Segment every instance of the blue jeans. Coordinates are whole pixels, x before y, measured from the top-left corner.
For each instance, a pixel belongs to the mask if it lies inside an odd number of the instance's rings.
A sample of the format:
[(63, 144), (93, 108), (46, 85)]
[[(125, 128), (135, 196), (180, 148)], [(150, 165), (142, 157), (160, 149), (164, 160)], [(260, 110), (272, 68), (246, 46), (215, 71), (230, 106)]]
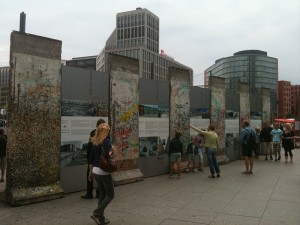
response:
[(208, 162), (210, 169), (211, 174), (214, 175), (215, 173), (219, 174), (220, 172), (220, 171), (216, 158), (216, 149), (214, 148), (206, 148), (206, 150)]

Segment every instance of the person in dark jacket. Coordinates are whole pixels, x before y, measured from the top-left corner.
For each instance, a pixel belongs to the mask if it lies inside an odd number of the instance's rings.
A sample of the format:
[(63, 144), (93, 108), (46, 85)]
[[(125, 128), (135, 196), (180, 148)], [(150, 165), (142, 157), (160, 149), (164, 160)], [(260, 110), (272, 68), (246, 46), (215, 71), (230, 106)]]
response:
[[(93, 199), (93, 180), (91, 181), (89, 180), (89, 176), (90, 170), (89, 163), (91, 155), (92, 146), (93, 146), (91, 139), (95, 135), (96, 129), (94, 129), (94, 130), (90, 132), (90, 136), (89, 141), (87, 145), (87, 161), (88, 165), (87, 170), (87, 191), (85, 195), (81, 196), (81, 198), (86, 199)], [(105, 123), (105, 120), (101, 119), (99, 119), (96, 124), (96, 126), (97, 128), (100, 124)], [(100, 197), (99, 196), (99, 190), (100, 189), (96, 188), (96, 198)]]
[(193, 168), (193, 172), (198, 172), (198, 171), (195, 167), (196, 156), (198, 156), (198, 147), (196, 143), (196, 137), (194, 136), (191, 137), (191, 142), (188, 144), (187, 149), (188, 158), (188, 162), (186, 170), (186, 172), (189, 172), (190, 165), (192, 162)]
[(240, 173), (245, 174), (253, 174), (253, 167), (254, 163), (252, 155), (253, 151), (255, 148), (255, 146), (252, 146), (251, 143), (251, 134), (253, 138), (254, 136), (255, 138), (255, 133), (254, 129), (250, 127), (250, 123), (248, 120), (244, 120), (242, 123), (242, 129), (240, 133), (240, 136), (239, 141), (242, 148), (242, 155), (244, 158), (245, 166), (246, 170)]
[(91, 139), (93, 145), (92, 148), (90, 160), (90, 169), (89, 178), (91, 182), (94, 178), (97, 183), (99, 188), (99, 198), (97, 208), (93, 211), (93, 215), (91, 217), (97, 224), (102, 225), (110, 223), (104, 216), (104, 211), (105, 209), (114, 197), (114, 186), (112, 176), (110, 173), (104, 171), (99, 167), (102, 151), (104, 151), (104, 154), (109, 155), (111, 147), (111, 143), (109, 137), (108, 137), (110, 129), (109, 124), (103, 123), (97, 127), (95, 135)]
[(264, 122), (263, 125), (263, 127), (260, 133), (260, 140), (262, 144), (262, 154), (265, 154), (265, 160), (268, 160), (268, 153), (270, 156), (270, 160), (273, 160), (272, 153), (272, 138), (271, 134), (272, 128), (267, 124), (269, 123)]
[(295, 147), (294, 143), (294, 139), (297, 139), (293, 130), (291, 124), (287, 123), (285, 126), (285, 129), (282, 136), (282, 145), (285, 151), (285, 163), (289, 162), (288, 161), (288, 153), (290, 157), (290, 163), (293, 163), (293, 155), (292, 151)]
[(2, 129), (0, 129), (0, 163), (1, 175), (0, 182), (4, 182), (4, 178), (6, 167), (6, 142), (7, 144), (6, 138), (4, 134), (4, 130)]
[(173, 178), (174, 166), (176, 162), (177, 168), (177, 179), (180, 179), (181, 177), (180, 173), (181, 171), (181, 157), (183, 153), (183, 145), (180, 139), (181, 135), (181, 133), (176, 131), (175, 136), (170, 142), (169, 150), (170, 166), (170, 173), (169, 178)]

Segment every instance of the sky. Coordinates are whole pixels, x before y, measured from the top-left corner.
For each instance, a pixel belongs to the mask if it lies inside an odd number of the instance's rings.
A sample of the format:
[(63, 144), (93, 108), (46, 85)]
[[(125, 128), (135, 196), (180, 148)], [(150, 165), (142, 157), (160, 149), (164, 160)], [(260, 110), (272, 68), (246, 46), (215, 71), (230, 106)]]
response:
[(90, 56), (99, 54), (109, 36), (116, 26), (116, 13), (134, 10), (138, 7), (146, 8), (159, 17), (160, 21), (160, 49), (177, 61), (193, 69), (194, 73), (194, 85), (203, 85), (204, 70), (213, 65), (217, 59), (232, 56), (235, 52), (252, 49), (266, 51), (269, 57), (278, 58), (279, 80), (289, 81), (293, 84), (300, 84), (300, 0), (190, 0), (186, 1), (180, 0), (146, 0), (142, 1), (132, 0), (54, 0), (0, 0), (0, 66), (9, 66), (10, 34), (13, 30), (19, 30), (20, 14), (23, 10), (26, 14), (26, 33), (62, 40), (62, 59), (67, 60), (76, 57)]

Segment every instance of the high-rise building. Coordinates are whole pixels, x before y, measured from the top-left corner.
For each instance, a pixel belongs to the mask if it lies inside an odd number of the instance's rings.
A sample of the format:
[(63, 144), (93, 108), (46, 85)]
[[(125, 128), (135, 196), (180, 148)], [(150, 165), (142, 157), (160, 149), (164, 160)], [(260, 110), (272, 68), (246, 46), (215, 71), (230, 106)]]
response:
[(291, 82), (289, 81), (278, 81), (278, 93), (280, 93), (278, 96), (278, 116), (281, 117), (286, 118), (291, 112)]
[(6, 108), (7, 100), (9, 93), (9, 75), (10, 67), (0, 67), (0, 109)]
[(277, 102), (278, 104), (277, 95), (278, 71), (278, 58), (269, 57), (266, 52), (258, 50), (246, 50), (237, 52), (232, 56), (222, 58), (215, 61), (215, 64), (208, 68), (204, 72), (204, 84), (208, 86), (209, 77), (212, 76), (221, 77), (225, 78), (225, 88), (229, 91), (236, 92), (238, 87), (238, 81), (243, 82), (249, 83), (250, 91), (251, 94), (260, 94), (262, 88), (270, 88), (271, 107), (271, 111), (276, 114), (277, 110)]
[(159, 51), (159, 18), (147, 9), (136, 8), (136, 10), (118, 13), (116, 17), (116, 27), (108, 39), (104, 48), (97, 57), (97, 70), (106, 71), (107, 53), (111, 52), (112, 53), (134, 58), (139, 59), (140, 76), (147, 79), (164, 81), (168, 81), (168, 67), (175, 67), (185, 69), (190, 71), (190, 80), (192, 85), (193, 73), (192, 69), (176, 61), (171, 57), (165, 54), (163, 50)]
[(85, 57), (81, 57), (73, 58), (70, 60), (66, 60), (66, 66), (77, 67), (93, 70), (96, 70), (96, 60), (97, 56), (87, 56)]
[(300, 85), (292, 85), (290, 81), (285, 81), (281, 80), (283, 81), (278, 81), (278, 93), (280, 93), (278, 96), (278, 109), (279, 117), (283, 117), (285, 118), (292, 117), (296, 117), (300, 116)]

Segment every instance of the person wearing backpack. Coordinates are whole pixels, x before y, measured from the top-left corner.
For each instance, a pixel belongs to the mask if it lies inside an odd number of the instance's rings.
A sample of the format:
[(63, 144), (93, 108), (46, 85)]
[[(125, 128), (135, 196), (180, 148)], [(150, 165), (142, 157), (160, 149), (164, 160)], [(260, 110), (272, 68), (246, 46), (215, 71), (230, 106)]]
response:
[(240, 134), (240, 138), (239, 140), (242, 147), (242, 156), (244, 157), (246, 170), (240, 173), (245, 174), (253, 174), (253, 160), (252, 153), (255, 148), (256, 141), (255, 140), (255, 132), (250, 126), (250, 124), (248, 120), (244, 120), (242, 124), (242, 129)]

